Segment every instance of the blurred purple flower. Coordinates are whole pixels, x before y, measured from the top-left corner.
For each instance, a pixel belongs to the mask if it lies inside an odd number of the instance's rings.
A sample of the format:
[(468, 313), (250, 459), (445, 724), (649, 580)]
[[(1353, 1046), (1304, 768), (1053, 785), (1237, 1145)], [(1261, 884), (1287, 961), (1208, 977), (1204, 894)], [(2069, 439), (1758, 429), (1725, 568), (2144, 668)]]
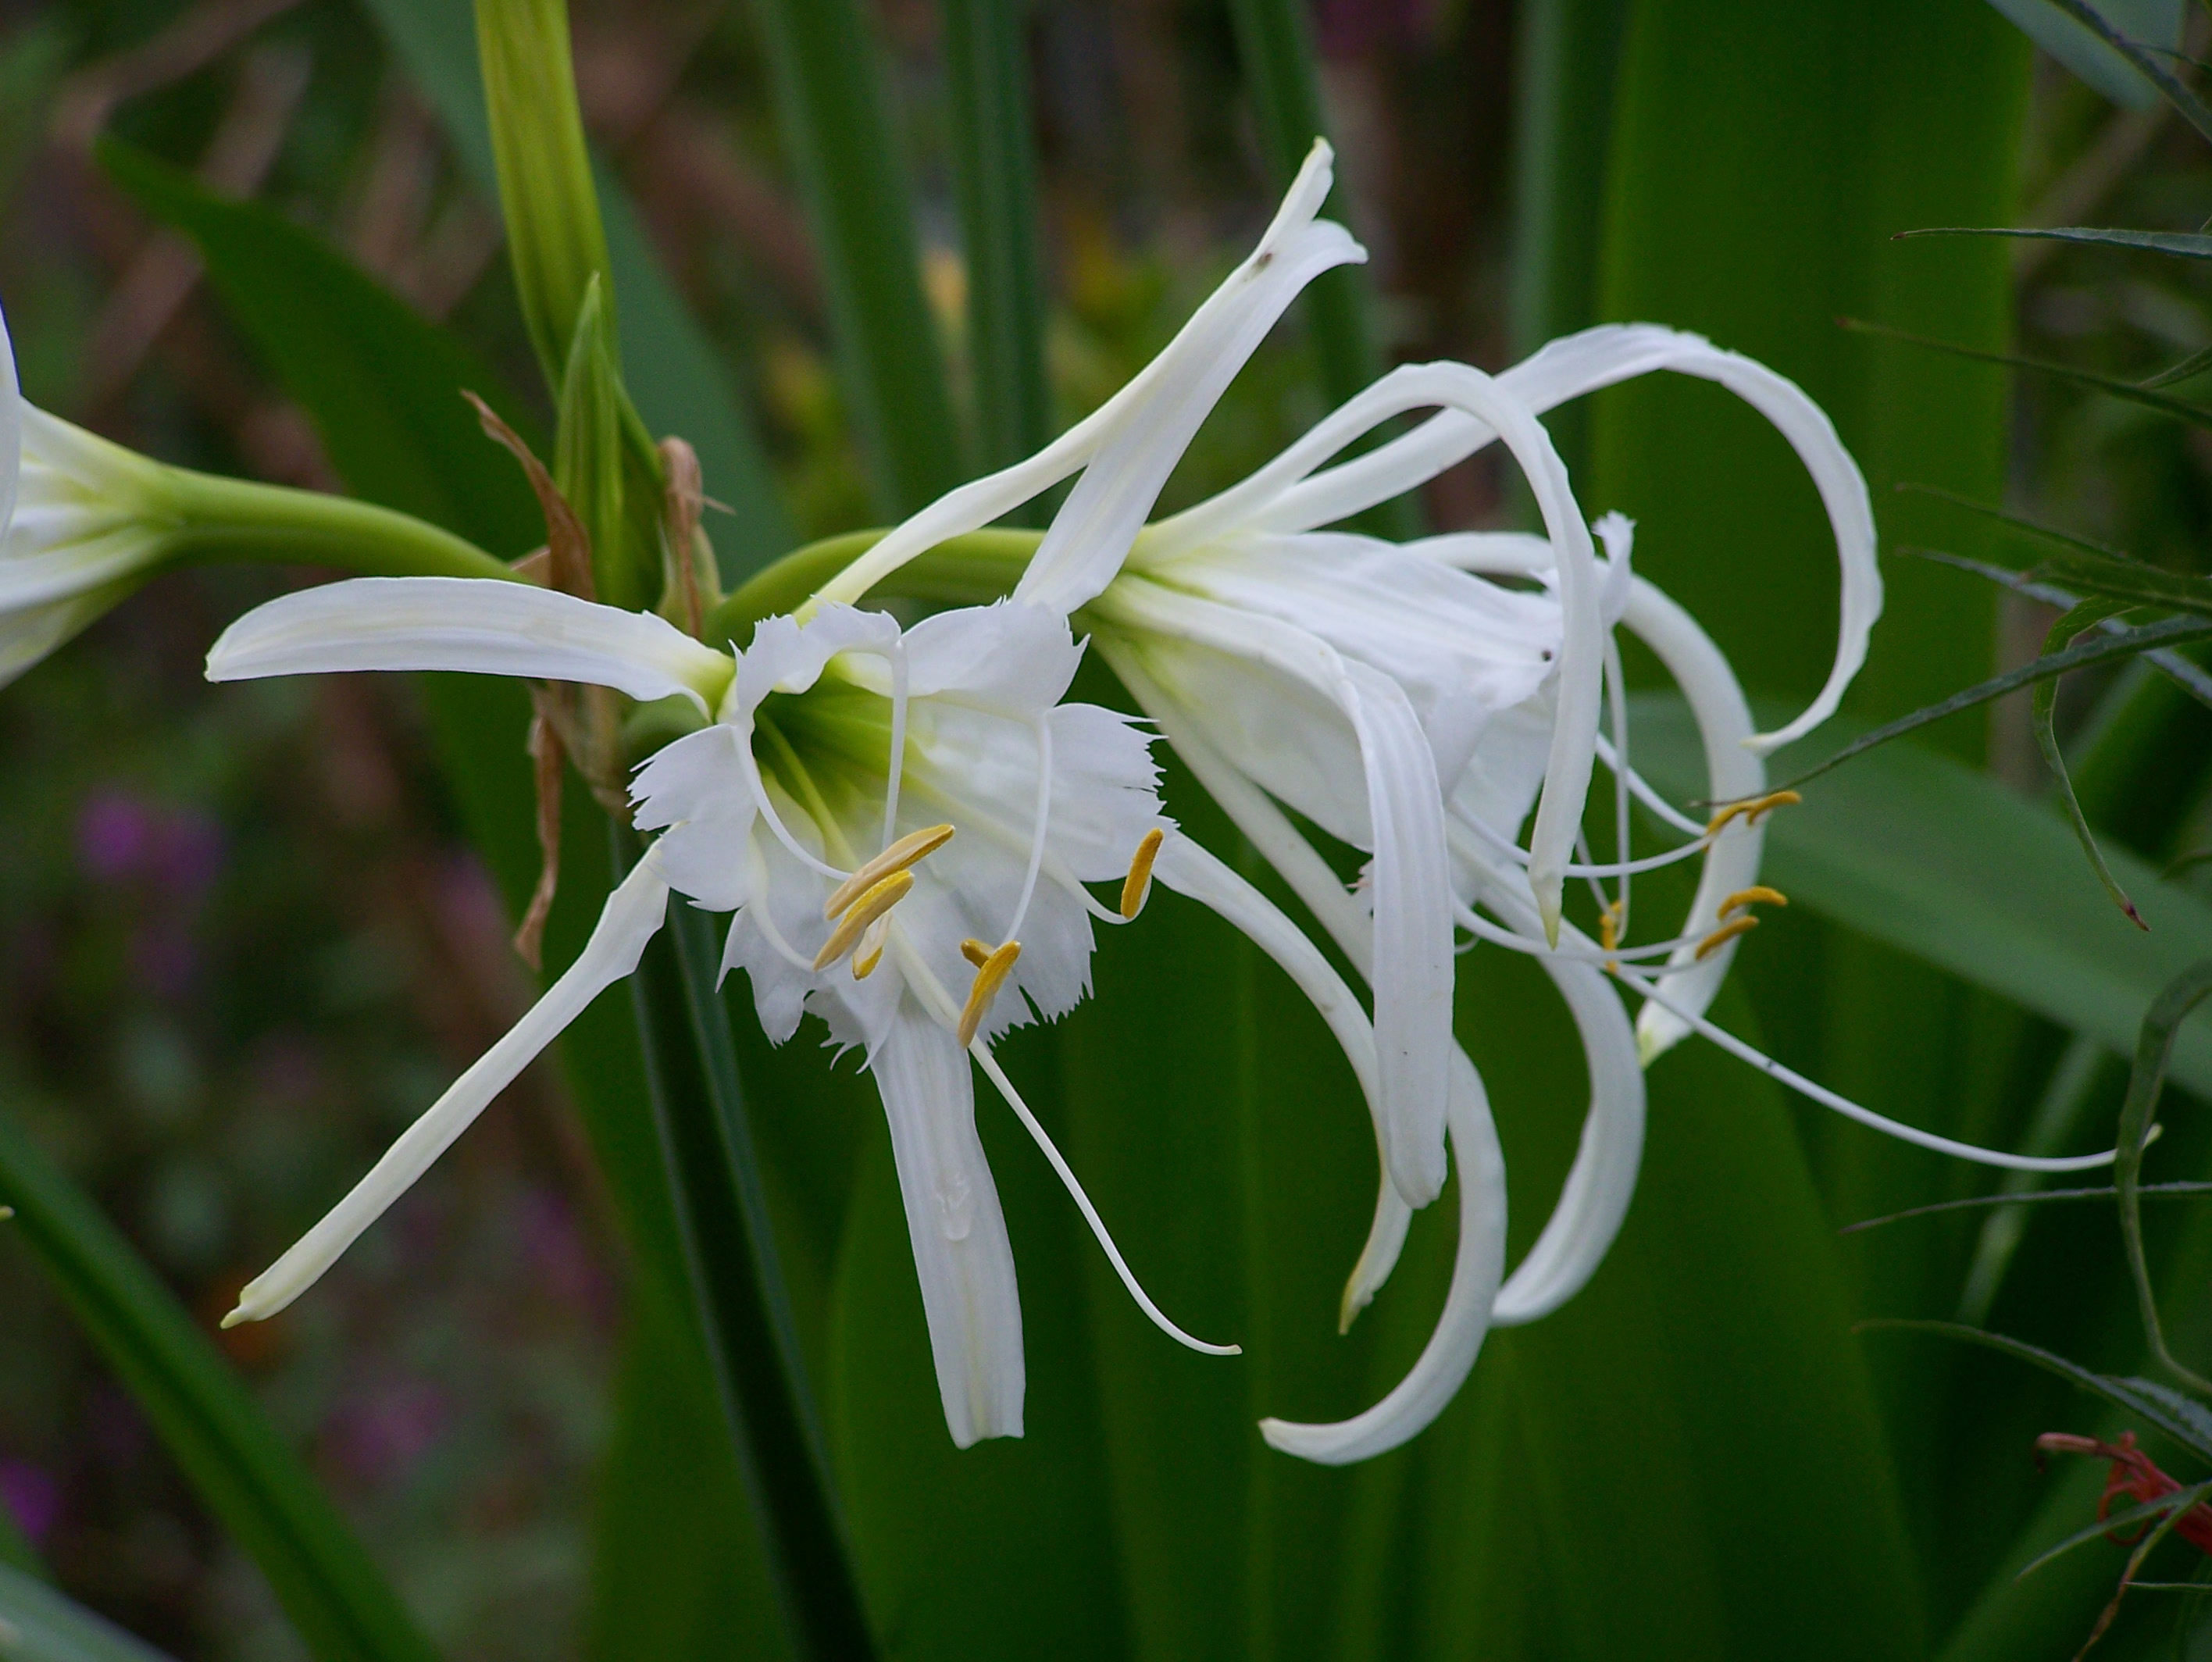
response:
[(341, 1407), (330, 1422), (327, 1446), (330, 1455), (356, 1481), (380, 1485), (402, 1477), (441, 1437), (452, 1416), (444, 1393), (428, 1382), (404, 1378), (386, 1380)]
[(143, 869), (155, 837), (153, 816), (147, 804), (135, 796), (116, 788), (97, 791), (85, 802), (78, 817), (78, 846), (81, 862), (87, 874), (100, 882), (116, 883), (137, 875)]
[(518, 1204), (518, 1232), (525, 1261), (536, 1279), (557, 1300), (600, 1319), (611, 1314), (611, 1285), (592, 1252), (568, 1198), (553, 1190), (537, 1187), (522, 1195)]
[(34, 1544), (42, 1544), (58, 1521), (62, 1503), (61, 1487), (55, 1478), (43, 1469), (23, 1460), (0, 1461), (0, 1501), (22, 1534)]

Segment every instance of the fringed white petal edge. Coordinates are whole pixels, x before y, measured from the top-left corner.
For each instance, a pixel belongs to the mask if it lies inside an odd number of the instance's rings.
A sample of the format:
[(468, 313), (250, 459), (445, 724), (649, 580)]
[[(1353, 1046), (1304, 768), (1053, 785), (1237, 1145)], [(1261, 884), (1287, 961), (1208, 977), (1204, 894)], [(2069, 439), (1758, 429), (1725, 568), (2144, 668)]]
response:
[(247, 612), (222, 634), (208, 656), (208, 679), (222, 682), (282, 675), (349, 670), (451, 670), (584, 682), (612, 688), (643, 702), (681, 695), (709, 717), (735, 674), (732, 658), (691, 639), (656, 615), (628, 612), (519, 581), (419, 577), (354, 579), (290, 594)]
[(245, 1286), (223, 1326), (269, 1318), (285, 1308), (322, 1277), (343, 1253), (409, 1189), (505, 1088), (605, 988), (634, 972), (645, 947), (664, 921), (669, 889), (648, 853), (612, 892), (583, 951), (523, 1017), (418, 1118), (348, 1195), (268, 1270)]
[(1023, 1435), (1024, 1378), (1022, 1322), (1014, 1260), (1000, 1200), (975, 1126), (973, 1083), (968, 1056), (951, 1033), (904, 1000), (888, 1035), (869, 1059), (885, 1112), (948, 1429), (956, 1446), (964, 1448), (982, 1439)]
[(1346, 1421), (1322, 1425), (1263, 1418), (1259, 1428), (1275, 1449), (1322, 1465), (1345, 1465), (1373, 1457), (1401, 1445), (1431, 1423), (1466, 1381), (1490, 1327), (1504, 1257), (1506, 1210), (1505, 1170), (1495, 1127), (1479, 1074), (1462, 1052), (1454, 1050), (1449, 1124), (1461, 1181), (1460, 1233), (1451, 1284), (1443, 1311), (1426, 1346), (1404, 1380), (1376, 1405)]
[[(1158, 458), (1142, 442), (1152, 422), (1131, 420), (1164, 393), (1191, 429), (1307, 282), (1332, 265), (1365, 259), (1364, 251), (1339, 225), (1315, 220), (1333, 181), (1333, 151), (1317, 140), (1258, 246), (1201, 306), (1161, 353), (1106, 403), (1035, 456), (951, 491), (896, 528), (819, 591), (818, 602), (856, 603), (887, 575), (939, 543), (989, 524), (1115, 448), (1113, 469), (1102, 469), (1098, 484), (1073, 494), (1054, 523), (1066, 519), (1069, 528), (1039, 550), (1052, 553), (1054, 596), (1047, 597), (1042, 574), (1019, 597), (1066, 610), (1090, 597), (1117, 568), (1127, 545), (1076, 541), (1078, 524), (1121, 525), (1134, 495), (1117, 476), (1127, 468), (1149, 472)], [(1146, 499), (1126, 531), (1133, 537), (1151, 503)], [(1063, 587), (1079, 598), (1061, 604), (1056, 591)]]

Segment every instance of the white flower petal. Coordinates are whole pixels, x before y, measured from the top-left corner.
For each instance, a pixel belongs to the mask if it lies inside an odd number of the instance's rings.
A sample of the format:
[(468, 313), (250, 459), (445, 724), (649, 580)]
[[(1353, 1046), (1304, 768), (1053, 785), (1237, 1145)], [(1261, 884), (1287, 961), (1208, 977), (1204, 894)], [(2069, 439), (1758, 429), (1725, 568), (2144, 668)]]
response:
[[(1389, 1136), (1391, 1175), (1410, 1205), (1425, 1205), (1440, 1191), (1445, 1176), (1443, 1136), (1451, 1035), (1453, 963), (1442, 798), (1429, 740), (1402, 689), (1382, 672), (1344, 658), (1307, 631), (1191, 596), (1174, 594), (1144, 579), (1123, 579), (1098, 602), (1097, 613), (1115, 630), (1177, 639), (1239, 655), (1299, 681), (1334, 706), (1358, 739), (1370, 847), (1374, 931), (1372, 973), (1379, 1078)], [(1161, 711), (1152, 710), (1174, 740), (1187, 719), (1171, 727)]]
[(4, 687), (38, 664), (131, 592), (137, 583), (127, 579), (106, 588), (93, 590), (46, 604), (19, 610), (0, 610), (0, 687)]
[(1436, 1330), (1409, 1374), (1382, 1402), (1352, 1419), (1331, 1424), (1299, 1423), (1269, 1418), (1260, 1422), (1263, 1437), (1278, 1450), (1323, 1465), (1343, 1465), (1372, 1457), (1400, 1446), (1429, 1425), (1449, 1402), (1470, 1372), (1489, 1327), (1504, 1262), (1505, 1234), (1505, 1173), (1500, 1146), (1480, 1077), (1462, 1051), (1453, 1051), (1449, 1130), (1461, 1170), (1460, 1235), (1450, 1289)]
[[(989, 524), (1114, 449), (1097, 488), (1079, 488), (1054, 521), (1068, 520), (1068, 531), (1047, 541), (1054, 556), (1049, 585), (1034, 561), (1019, 597), (1069, 611), (1111, 577), (1150, 504), (1147, 495), (1122, 533), (1132, 505), (1153, 470), (1166, 477), (1155, 448), (1140, 442), (1158, 411), (1162, 427), (1187, 425), (1191, 431), (1304, 283), (1329, 266), (1365, 259), (1364, 252), (1340, 226), (1314, 220), (1331, 186), (1333, 152), (1317, 141), (1258, 247), (1201, 306), (1160, 355), (1104, 405), (1032, 458), (953, 490), (897, 527), (820, 591), (823, 602), (855, 602), (886, 575), (941, 542)], [(1123, 538), (1119, 544), (1076, 541), (1078, 521)], [(1186, 431), (1172, 448), (1178, 456), (1189, 440)]]
[(983, 1438), (1022, 1435), (1024, 1386), (1021, 1315), (1013, 1259), (999, 1199), (975, 1125), (972, 1077), (968, 1057), (955, 1038), (908, 1003), (869, 1061), (885, 1109), (948, 1428), (956, 1445), (964, 1448)]
[(627, 612), (518, 581), (424, 577), (352, 579), (288, 595), (250, 611), (225, 631), (209, 655), (208, 676), (219, 682), (280, 675), (353, 670), (454, 670), (584, 682), (611, 687), (643, 702), (679, 694), (710, 714), (734, 672), (731, 658), (698, 643), (653, 614)]
[[(1707, 761), (1709, 800), (1725, 803), (1759, 796), (1765, 789), (1765, 768), (1748, 743), (1753, 729), (1748, 705), (1726, 658), (1688, 613), (1650, 583), (1638, 578), (1623, 621), (1655, 653), (1681, 689), (1697, 723)], [(1696, 895), (1679, 934), (1699, 938), (1719, 925), (1718, 907), (1727, 897), (1757, 882), (1765, 828), (1738, 816), (1725, 828), (1706, 853)], [(1672, 955), (1664, 984), (1668, 1002), (1701, 1016), (1717, 994), (1735, 954), (1736, 942), (1731, 939), (1698, 961), (1696, 944), (1685, 945)], [(1636, 1022), (1641, 1054), (1646, 1065), (1692, 1030), (1685, 1020), (1661, 1004), (1646, 1002)]]
[[(1618, 997), (1593, 966), (1542, 955), (1538, 958), (1567, 1004), (1582, 1037), (1592, 1095), (1577, 1156), (1553, 1212), (1536, 1242), (1498, 1294), (1492, 1322), (1499, 1326), (1526, 1324), (1560, 1307), (1587, 1283), (1616, 1238), (1633, 1194), (1644, 1134), (1646, 1094), (1632, 1028)], [(1496, 896), (1502, 908), (1521, 907), (1513, 926), (1526, 930), (1535, 922), (1507, 889)], [(1575, 932), (1573, 945), (1590, 944)]]
[[(1553, 342), (1498, 379), (1503, 390), (1538, 414), (1598, 389), (1663, 368), (1711, 380), (1734, 391), (1772, 422), (1803, 461), (1820, 496), (1837, 542), (1842, 585), (1837, 654), (1822, 691), (1796, 719), (1753, 742), (1762, 755), (1802, 736), (1831, 715), (1865, 657), (1869, 634), (1883, 606), (1874, 524), (1865, 480), (1824, 412), (1794, 383), (1752, 359), (1717, 348), (1700, 337), (1654, 325), (1603, 325)], [(1351, 419), (1325, 422), (1251, 480), (1165, 524), (1203, 528), (1222, 517), (1257, 528), (1293, 532), (1336, 522), (1422, 483), (1493, 440), (1496, 428), (1471, 412), (1446, 410), (1387, 445), (1320, 473), (1310, 472), (1348, 441)]]
[(316, 1282), (357, 1238), (414, 1184), (495, 1098), (608, 986), (634, 972), (643, 949), (665, 919), (668, 889), (649, 855), (610, 894), (599, 922), (581, 953), (516, 1025), (459, 1077), (401, 1137), (352, 1191), (271, 1267), (246, 1286), (224, 1326), (277, 1314)]
[(896, 622), (886, 614), (841, 605), (823, 606), (805, 621), (783, 615), (758, 622), (751, 642), (742, 656), (722, 719), (748, 719), (770, 692), (800, 693), (812, 687), (831, 659), (847, 652), (872, 656), (894, 650), (901, 636)]
[(0, 539), (4, 539), (11, 519), (17, 492), (21, 452), (22, 400), (4, 313), (0, 313)]
[[(1531, 840), (1528, 879), (1548, 935), (1556, 934), (1564, 877), (1588, 793), (1602, 685), (1603, 634), (1602, 599), (1594, 546), (1557, 452), (1534, 413), (1505, 383), (1462, 364), (1433, 363), (1395, 369), (1341, 407), (1280, 456), (1239, 485), (1148, 531), (1134, 561), (1147, 570), (1236, 526), (1259, 531), (1309, 530), (1285, 506), (1308, 485), (1291, 488), (1311, 469), (1382, 422), (1420, 407), (1444, 409), (1418, 433), (1453, 419), (1473, 431), (1504, 437), (1535, 495), (1553, 552), (1562, 634), (1553, 744)], [(1342, 468), (1358, 468), (1370, 458), (1363, 458)]]

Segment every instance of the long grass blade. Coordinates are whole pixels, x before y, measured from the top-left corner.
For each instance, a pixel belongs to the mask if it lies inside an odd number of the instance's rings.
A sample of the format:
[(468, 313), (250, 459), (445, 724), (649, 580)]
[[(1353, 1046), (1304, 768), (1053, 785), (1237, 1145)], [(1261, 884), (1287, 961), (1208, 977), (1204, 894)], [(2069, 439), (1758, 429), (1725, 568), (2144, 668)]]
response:
[(1896, 233), (1893, 240), (1938, 236), (1976, 236), (2046, 240), (2138, 249), (2197, 259), (2212, 259), (2212, 237), (2202, 234), (2144, 231), (2128, 228), (2101, 228), (2075, 227), (2050, 228), (1945, 227)]
[(2177, 1032), (2182, 1020), (2212, 992), (2212, 957), (2191, 966), (2170, 982), (2144, 1018), (2136, 1048), (2129, 1087), (2121, 1111), (2114, 1173), (2121, 1228), (2146, 1337), (2153, 1356), (2192, 1390), (2212, 1397), (2212, 1383), (2185, 1367), (2172, 1356), (2165, 1337), (2142, 1236), (2139, 1191), (2142, 1160), (2152, 1135), (2156, 1106), (2163, 1090)]
[(2212, 410), (2118, 378), (2010, 354), (1984, 350), (1848, 317), (1838, 320), (1841, 326), (1850, 331), (1881, 337), (1969, 359), (2049, 375), (2106, 393), (2200, 427), (2212, 427)]
[[(1939, 550), (1900, 545), (1896, 553), (1948, 565), (1996, 583), (2026, 597), (2063, 610), (2075, 604), (2081, 596), (2009, 568)], [(2209, 708), (2212, 708), (2212, 676), (2178, 652), (2157, 648), (2142, 653), (2142, 660)], [(2127, 626), (2109, 619), (2101, 627), (2108, 633), (2117, 633)]]
[[(2096, 1187), (2007, 1192), (1963, 1198), (1929, 1204), (1879, 1216), (1856, 1221), (1838, 1228), (1838, 1234), (1850, 1234), (1914, 1218), (1959, 1211), (2054, 1202), (2076, 1202), (2116, 1198), (2118, 1191), (2106, 1185)], [(2212, 1195), (2212, 1182), (2179, 1181), (2171, 1183), (2138, 1186), (2137, 1193), (2145, 1198)]]
[(2212, 622), (2185, 616), (2129, 629), (2119, 634), (2105, 634), (1984, 682), (1863, 735), (1813, 768), (1788, 781), (1793, 789), (1894, 738), (1953, 714), (2077, 668), (2118, 657), (2137, 654), (2150, 647), (2184, 645), (2212, 639)]
[(2171, 106), (2203, 136), (2212, 142), (2212, 110), (2190, 88), (2175, 76), (2163, 56), (2149, 50), (2113, 27), (2098, 9), (2081, 0), (2050, 0), (2052, 3), (2087, 27), (2122, 54), (2154, 86)]
[[(2085, 854), (2109, 896), (2140, 930), (2149, 927), (2109, 868), (2081, 805), (2055, 728), (2056, 696), (2060, 677), (2053, 676), (2037, 682), (2032, 695), (2032, 723), (2038, 745), (2055, 778), (2061, 801)], [(2045, 656), (2060, 652), (2079, 636), (2127, 609), (2127, 603), (2100, 597), (2083, 601), (2068, 611), (2049, 631), (2043, 647)]]
[(2147, 1380), (2097, 1374), (2065, 1358), (2009, 1337), (1945, 1321), (1877, 1319), (1858, 1324), (1859, 1331), (1898, 1331), (1930, 1333), (1979, 1344), (2041, 1368), (2123, 1410), (2201, 1458), (2212, 1459), (2212, 1410)]
[(1018, 0), (942, 0), (943, 42), (957, 195), (967, 264), (968, 349), (981, 470), (996, 470), (1032, 453), (1049, 441), (1052, 415), (1044, 354), (1045, 304), (1040, 254), (1030, 100)]
[(731, 1431), (756, 1505), (762, 1542), (796, 1655), (822, 1662), (868, 1658), (874, 1653), (785, 1283), (725, 1012), (716, 988), (719, 952), (705, 914), (672, 896), (668, 925), (647, 949), (631, 986), (657, 1122), (697, 1303)]
[(16, 1213), (7, 1227), (34, 1254), (45, 1276), (141, 1408), (204, 1501), (262, 1570), (282, 1606), (319, 1662), (430, 1662), (435, 1654), (321, 1489), (276, 1435), (228, 1364), (158, 1277), (88, 1198), (5, 1115), (0, 1115), (0, 1201)]
[(963, 464), (938, 332), (923, 292), (906, 173), (896, 147), (871, 21), (854, 0), (756, 0), (752, 7), (771, 64), (779, 123), (796, 167), (826, 286), (838, 362), (870, 468), (879, 508), (901, 519), (960, 482)]

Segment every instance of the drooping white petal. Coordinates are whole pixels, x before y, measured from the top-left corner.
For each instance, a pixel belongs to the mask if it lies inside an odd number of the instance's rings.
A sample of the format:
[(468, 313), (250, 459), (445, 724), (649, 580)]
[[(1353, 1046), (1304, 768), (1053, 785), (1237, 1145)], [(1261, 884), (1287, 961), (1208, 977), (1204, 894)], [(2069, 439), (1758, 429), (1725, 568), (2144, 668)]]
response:
[[(1883, 605), (1873, 518), (1864, 478), (1824, 412), (1793, 382), (1746, 356), (1716, 348), (1701, 337), (1651, 325), (1603, 325), (1553, 342), (1498, 379), (1503, 390), (1537, 414), (1601, 388), (1663, 368), (1713, 381), (1737, 394), (1771, 422), (1803, 461), (1821, 498), (1837, 542), (1841, 581), (1838, 649), (1820, 695), (1795, 720), (1753, 742), (1763, 755), (1804, 734), (1830, 716), (1865, 658), (1868, 639)], [(1344, 445), (1346, 423), (1332, 417), (1245, 483), (1166, 524), (1205, 527), (1224, 512), (1239, 515), (1230, 522), (1289, 533), (1331, 524), (1413, 488), (1493, 440), (1496, 428), (1471, 412), (1446, 409), (1406, 435), (1322, 472), (1313, 471)]]
[(1460, 1237), (1446, 1305), (1430, 1340), (1408, 1374), (1381, 1403), (1347, 1421), (1329, 1424), (1299, 1423), (1271, 1418), (1260, 1422), (1263, 1437), (1280, 1451), (1323, 1465), (1343, 1465), (1372, 1457), (1400, 1446), (1429, 1425), (1450, 1401), (1471, 1370), (1490, 1325), (1503, 1266), (1505, 1240), (1505, 1172), (1499, 1143), (1480, 1078), (1464, 1052), (1454, 1048), (1449, 1121), (1451, 1145), (1459, 1161), (1461, 1187)]
[[(1235, 527), (1275, 531), (1312, 529), (1285, 509), (1288, 501), (1318, 482), (1292, 486), (1319, 464), (1378, 424), (1413, 409), (1431, 406), (1445, 411), (1416, 431), (1425, 432), (1448, 418), (1487, 436), (1503, 435), (1537, 500), (1553, 553), (1562, 635), (1551, 752), (1531, 840), (1528, 881), (1549, 936), (1556, 933), (1564, 876), (1586, 801), (1595, 752), (1602, 681), (1602, 600), (1595, 550), (1560, 458), (1531, 409), (1507, 385), (1461, 363), (1433, 363), (1395, 369), (1342, 406), (1271, 463), (1236, 487), (1146, 531), (1132, 566), (1146, 570)], [(1361, 467), (1368, 457), (1331, 471)]]
[[(1372, 852), (1374, 1022), (1383, 1112), (1389, 1129), (1390, 1174), (1408, 1203), (1418, 1207), (1434, 1198), (1444, 1180), (1443, 1135), (1451, 1032), (1452, 962), (1442, 798), (1430, 743), (1401, 688), (1381, 671), (1346, 658), (1308, 631), (1192, 596), (1174, 594), (1144, 579), (1124, 579), (1097, 603), (1099, 618), (1139, 639), (1181, 640), (1238, 656), (1288, 677), (1325, 698), (1352, 731), (1362, 767), (1366, 843)], [(1183, 708), (1177, 726), (1206, 725), (1206, 712)]]
[[(900, 525), (820, 591), (823, 601), (854, 603), (890, 573), (943, 541), (988, 525), (1078, 470), (1112, 453), (1097, 486), (1078, 489), (1054, 523), (1067, 520), (1045, 574), (1034, 561), (1020, 597), (1065, 611), (1081, 603), (1112, 574), (1151, 504), (1148, 495), (1129, 513), (1154, 470), (1164, 482), (1173, 458), (1164, 446), (1144, 443), (1146, 429), (1191, 430), (1306, 282), (1332, 265), (1364, 260), (1364, 252), (1340, 226), (1315, 219), (1333, 181), (1333, 152), (1318, 140), (1255, 251), (1218, 288), (1150, 365), (1097, 410), (1030, 458), (954, 489)], [(1178, 455), (1190, 435), (1186, 430), (1172, 449)], [(1121, 541), (1094, 542), (1098, 533)]]
[(735, 666), (727, 656), (703, 646), (653, 614), (627, 612), (518, 581), (422, 577), (355, 579), (289, 594), (250, 611), (227, 629), (209, 654), (208, 676), (213, 682), (344, 670), (449, 670), (513, 676), (607, 686), (643, 701), (680, 694), (708, 715), (730, 682)]
[(0, 312), (0, 540), (3, 540), (12, 518), (21, 466), (22, 399), (4, 313)]
[[(1687, 612), (1646, 580), (1638, 579), (1623, 621), (1650, 647), (1680, 687), (1696, 720), (1707, 761), (1709, 800), (1727, 803), (1758, 796), (1765, 790), (1765, 767), (1748, 743), (1753, 729), (1747, 703), (1726, 658)], [(1757, 882), (1765, 828), (1739, 816), (1724, 828), (1705, 856), (1698, 889), (1680, 934), (1695, 940), (1717, 927), (1723, 901)], [(1711, 1004), (1732, 961), (1737, 942), (1730, 939), (1698, 961), (1697, 944), (1686, 944), (1673, 954), (1665, 981), (1668, 1002), (1701, 1016)], [(1646, 1065), (1692, 1031), (1686, 1022), (1662, 1005), (1646, 1003), (1637, 1021), (1639, 1050)]]
[(132, 591), (136, 584), (127, 580), (43, 604), (18, 610), (0, 610), (0, 687), (4, 687), (44, 659)]
[(870, 1058), (888, 1122), (948, 1428), (956, 1445), (964, 1448), (984, 1438), (1022, 1435), (1024, 1380), (1021, 1314), (1012, 1254), (997, 1192), (975, 1125), (972, 1077), (967, 1056), (953, 1035), (909, 1004), (895, 1018), (889, 1034)]
[(635, 971), (643, 949), (665, 919), (668, 889), (649, 854), (612, 892), (583, 951), (514, 1028), (473, 1065), (409, 1128), (353, 1190), (272, 1266), (245, 1287), (224, 1325), (264, 1319), (283, 1310), (316, 1282), (362, 1234), (413, 1185), (495, 1098), (605, 988)]
[(1597, 967), (1541, 954), (1538, 958), (1568, 1006), (1582, 1039), (1589, 1077), (1590, 1100), (1575, 1160), (1553, 1213), (1537, 1240), (1500, 1289), (1491, 1319), (1501, 1327), (1530, 1322), (1563, 1305), (1587, 1283), (1619, 1233), (1633, 1195), (1645, 1131), (1646, 1091), (1631, 1025), (1618, 998)]

